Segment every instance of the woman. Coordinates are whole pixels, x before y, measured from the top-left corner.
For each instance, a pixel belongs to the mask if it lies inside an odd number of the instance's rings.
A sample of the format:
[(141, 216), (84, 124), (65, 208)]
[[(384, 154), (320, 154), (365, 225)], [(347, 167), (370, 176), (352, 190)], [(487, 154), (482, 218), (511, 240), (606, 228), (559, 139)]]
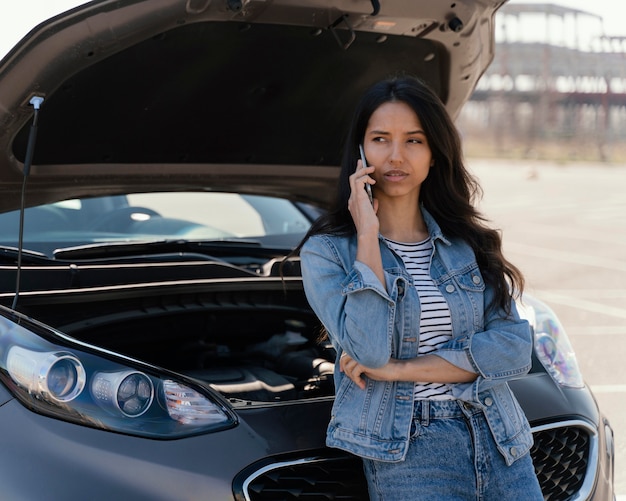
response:
[[(356, 110), (346, 143), (335, 208), (314, 223), (301, 248), (302, 274), (307, 298), (326, 329), (339, 357), (335, 372), (336, 396), (327, 433), (327, 444), (362, 456), (371, 500), (472, 499), (501, 501), (543, 500), (529, 453), (533, 441), (529, 425), (506, 381), (524, 374), (530, 369), (532, 343), (529, 325), (518, 316), (510, 291), (521, 294), (524, 282), (521, 273), (502, 256), (499, 232), (489, 228), (471, 203), (479, 188), (463, 165), (459, 136), (440, 99), (419, 80), (405, 77), (379, 82), (364, 95)], [(359, 157), (359, 144), (363, 145), (367, 167)], [(363, 187), (372, 186), (373, 202)]]

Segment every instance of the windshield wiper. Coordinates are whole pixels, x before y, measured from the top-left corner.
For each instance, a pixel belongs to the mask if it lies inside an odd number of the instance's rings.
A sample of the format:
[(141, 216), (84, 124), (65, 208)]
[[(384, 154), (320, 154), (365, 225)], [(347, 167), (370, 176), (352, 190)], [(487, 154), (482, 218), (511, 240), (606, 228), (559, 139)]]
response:
[(200, 254), (205, 257), (211, 257), (212, 251), (218, 249), (222, 251), (226, 248), (232, 249), (256, 247), (261, 248), (261, 243), (254, 240), (238, 240), (191, 241), (185, 240), (170, 240), (127, 242), (111, 242), (92, 244), (54, 250), (54, 259), (61, 260), (116, 259), (137, 256), (153, 255), (157, 254), (188, 253)]
[(49, 257), (42, 253), (25, 249), (19, 250), (18, 248), (0, 245), (0, 262), (10, 264), (15, 263), (16, 265), (21, 258), (21, 263), (34, 264), (50, 264), (53, 262)]

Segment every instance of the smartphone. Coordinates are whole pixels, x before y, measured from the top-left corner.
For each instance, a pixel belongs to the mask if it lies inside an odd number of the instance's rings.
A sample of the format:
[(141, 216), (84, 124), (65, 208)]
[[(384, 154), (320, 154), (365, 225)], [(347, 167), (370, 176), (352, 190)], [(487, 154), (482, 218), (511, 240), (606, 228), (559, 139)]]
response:
[[(362, 144), (360, 144), (359, 147), (360, 155), (362, 163), (363, 168), (367, 167), (367, 162), (365, 157), (364, 150)], [(373, 205), (373, 198), (371, 186), (370, 184), (366, 183), (365, 185), (365, 189), (369, 198), (371, 204), (372, 203)]]

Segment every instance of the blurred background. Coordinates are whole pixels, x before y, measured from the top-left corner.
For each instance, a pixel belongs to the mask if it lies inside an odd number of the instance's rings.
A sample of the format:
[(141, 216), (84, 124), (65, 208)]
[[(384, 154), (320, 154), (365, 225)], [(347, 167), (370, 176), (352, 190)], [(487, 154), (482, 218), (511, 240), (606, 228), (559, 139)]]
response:
[[(612, 1), (613, 7), (599, 14), (592, 12), (603, 2), (584, 2), (586, 11), (572, 5), (574, 1), (558, 3), (532, 3), (512, 1), (503, 6), (497, 15), (496, 57), (457, 121), (466, 139), (466, 151), (469, 156), (567, 161), (626, 162), (626, 27), (622, 23), (622, 14), (626, 14), (626, 6)], [(612, 33), (605, 25), (605, 15), (610, 15)], [(620, 24), (613, 26), (614, 19), (619, 19)]]

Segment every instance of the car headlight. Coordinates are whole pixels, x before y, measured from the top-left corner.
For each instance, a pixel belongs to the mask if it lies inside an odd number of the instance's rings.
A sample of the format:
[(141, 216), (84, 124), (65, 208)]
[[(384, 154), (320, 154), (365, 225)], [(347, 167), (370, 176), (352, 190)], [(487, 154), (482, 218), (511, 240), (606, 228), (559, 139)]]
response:
[(154, 384), (150, 378), (142, 372), (131, 370), (124, 371), (98, 372), (93, 375), (90, 386), (92, 398), (103, 408), (114, 413), (119, 413), (128, 417), (139, 417), (149, 409), (153, 401), (154, 393)]
[(6, 368), (14, 381), (30, 391), (43, 397), (62, 402), (71, 401), (81, 393), (85, 384), (85, 372), (81, 362), (70, 353), (61, 351), (53, 351), (41, 352), (29, 350), (16, 345), (9, 347), (6, 358)]
[(222, 399), (200, 383), (122, 356), (109, 353), (67, 338), (60, 333), (27, 319), (17, 318), (15, 322), (0, 315), (0, 379), (25, 406), (44, 415), (106, 430), (146, 437), (168, 439), (221, 430), (236, 425), (236, 417)]
[(518, 306), (521, 317), (528, 320), (534, 332), (534, 348), (536, 356), (546, 370), (560, 386), (580, 388), (585, 385), (579, 368), (574, 350), (562, 325), (555, 313), (544, 303), (532, 297), (525, 296)]

